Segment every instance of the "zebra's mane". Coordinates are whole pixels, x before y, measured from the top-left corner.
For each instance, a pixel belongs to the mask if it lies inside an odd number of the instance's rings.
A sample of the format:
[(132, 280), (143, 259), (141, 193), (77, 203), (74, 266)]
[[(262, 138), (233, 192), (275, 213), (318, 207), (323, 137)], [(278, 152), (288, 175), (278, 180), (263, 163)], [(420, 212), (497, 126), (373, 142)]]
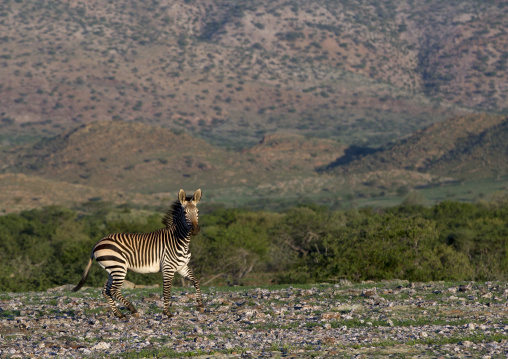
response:
[[(178, 219), (182, 210), (182, 206), (179, 200), (177, 200), (172, 203), (170, 207), (164, 216), (162, 220), (162, 224), (167, 227), (169, 227), (173, 224), (174, 220), (174, 219)], [(186, 201), (191, 201), (193, 197), (191, 196), (186, 196)]]

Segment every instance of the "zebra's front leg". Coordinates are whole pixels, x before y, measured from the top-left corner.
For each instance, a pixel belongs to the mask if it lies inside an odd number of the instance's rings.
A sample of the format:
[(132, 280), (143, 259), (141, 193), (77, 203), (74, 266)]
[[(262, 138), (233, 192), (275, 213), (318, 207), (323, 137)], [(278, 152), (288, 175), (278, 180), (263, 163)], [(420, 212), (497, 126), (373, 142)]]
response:
[(186, 265), (186, 266), (181, 269), (178, 273), (192, 282), (194, 286), (196, 291), (196, 295), (197, 309), (202, 313), (204, 312), (204, 308), (200, 286), (199, 282), (195, 276), (194, 275), (191, 269)]
[(162, 273), (163, 275), (163, 300), (164, 302), (163, 313), (169, 317), (172, 317), (173, 315), (170, 310), (171, 304), (171, 293), (172, 283), (174, 276), (175, 270), (173, 269), (163, 269)]

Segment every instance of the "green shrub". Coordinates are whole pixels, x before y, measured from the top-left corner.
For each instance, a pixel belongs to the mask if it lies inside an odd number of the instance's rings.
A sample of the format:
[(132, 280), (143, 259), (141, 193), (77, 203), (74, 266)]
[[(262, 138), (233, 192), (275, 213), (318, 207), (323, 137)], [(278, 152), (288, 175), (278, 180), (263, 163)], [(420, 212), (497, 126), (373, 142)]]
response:
[[(212, 283), (215, 278), (220, 278), (220, 283), (243, 284), (248, 276), (256, 276), (270, 282), (299, 283), (332, 282), (344, 278), (355, 281), (365, 280), (400, 279), (415, 281), (444, 280), (505, 280), (508, 272), (508, 201), (497, 200), (491, 203), (472, 203), (444, 202), (431, 208), (411, 203), (382, 210), (364, 209), (360, 210), (334, 211), (324, 207), (306, 206), (292, 208), (281, 213), (232, 209), (218, 209), (200, 216), (201, 233), (191, 240), (191, 266), (202, 283)], [(87, 213), (81, 214), (67, 208), (53, 207), (0, 216), (0, 291), (20, 291), (39, 290), (79, 281), (95, 243), (109, 233), (148, 232), (161, 228), (162, 214), (125, 208), (112, 208), (95, 202), (88, 204)], [(102, 286), (107, 277), (103, 269), (93, 264), (86, 286)], [(142, 284), (161, 283), (161, 275), (128, 273), (127, 279)]]

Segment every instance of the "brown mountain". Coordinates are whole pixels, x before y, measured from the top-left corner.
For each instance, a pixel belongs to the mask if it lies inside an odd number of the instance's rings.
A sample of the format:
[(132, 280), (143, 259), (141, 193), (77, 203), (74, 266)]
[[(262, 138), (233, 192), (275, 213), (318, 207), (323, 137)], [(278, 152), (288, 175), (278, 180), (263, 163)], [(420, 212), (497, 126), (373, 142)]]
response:
[(508, 174), (508, 120), (507, 116), (481, 115), (470, 115), (450, 119), (441, 123), (437, 123), (417, 132), (407, 138), (389, 145), (377, 151), (358, 158), (351, 158), (349, 162), (344, 158), (340, 158), (328, 166), (328, 170), (334, 173), (365, 173), (373, 171), (407, 170), (446, 176), (461, 179), (490, 178)]
[(341, 201), (352, 195), (361, 197), (394, 195), (400, 187), (423, 186), (457, 180), (504, 177), (507, 173), (508, 153), (507, 143), (508, 119), (504, 116), (482, 115), (470, 115), (453, 118), (419, 131), (403, 140), (373, 151), (347, 146), (331, 140), (304, 137), (298, 134), (280, 133), (266, 135), (260, 143), (242, 151), (225, 150), (183, 133), (144, 124), (119, 121), (104, 121), (88, 124), (32, 145), (16, 146), (2, 152), (0, 158), (0, 183), (3, 189), (0, 211), (11, 211), (51, 204), (74, 205), (89, 201), (106, 201), (118, 204), (158, 205), (173, 198), (179, 188), (192, 189), (200, 187), (206, 192), (208, 204), (216, 200), (224, 204), (264, 203), (268, 199), (278, 204), (299, 201), (305, 198), (317, 201)]
[[(130, 123), (119, 121), (103, 121), (81, 126), (76, 129), (40, 142), (33, 146), (27, 146), (23, 149), (15, 148), (10, 151), (11, 165), (6, 171), (16, 171), (74, 184), (84, 184), (94, 187), (112, 189), (120, 189), (125, 191), (160, 192), (173, 187), (184, 180), (191, 185), (197, 174), (223, 172), (228, 163), (232, 162), (225, 151), (214, 147), (202, 140), (193, 138), (184, 133), (178, 134), (170, 130), (137, 123)], [(215, 183), (213, 174), (208, 182), (211, 186)]]
[(462, 179), (481, 178), (499, 178), (508, 174), (508, 118), (506, 117), (500, 123), (484, 130), (479, 133), (471, 135), (460, 140), (455, 149), (450, 151), (436, 161), (429, 164), (427, 171), (432, 173), (441, 174), (446, 173), (450, 175), (458, 176)]
[(141, 122), (186, 132), (223, 147), (249, 147), (259, 142), (266, 133), (287, 130), (313, 136), (336, 138), (346, 143), (374, 146), (411, 134), (415, 130), (457, 114), (473, 111), (507, 109), (508, 9), (503, 1), (480, 2), (471, 0), (448, 2), (433, 0), (423, 2), (384, 0), (355, 1), (247, 0), (238, 2), (201, 0), (160, 2), (90, 0), (85, 3), (73, 1), (35, 2), (15, 1), (5, 2), (0, 9), (0, 139), (5, 146), (60, 134), (81, 124), (114, 119)]
[[(204, 187), (207, 191), (217, 191), (223, 194), (245, 192), (262, 196), (274, 186), (287, 188), (287, 182), (300, 187), (295, 194), (306, 189), (300, 182), (316, 176), (315, 167), (331, 162), (346, 147), (335, 141), (320, 139), (307, 139), (297, 134), (274, 134), (266, 136), (262, 142), (248, 150), (242, 151), (225, 150), (183, 133), (176, 133), (168, 129), (137, 123), (129, 123), (121, 121), (103, 121), (89, 124), (32, 145), (17, 146), (3, 151), (1, 167), (4, 174), (24, 174), (26, 177), (9, 177), (12, 196), (21, 197), (12, 185), (16, 178), (28, 178), (21, 192), (26, 193), (27, 184), (33, 183), (35, 193), (39, 193), (41, 185), (36, 185), (34, 181), (39, 178), (60, 183), (63, 192), (71, 191), (72, 186), (81, 186), (75, 198), (85, 201), (98, 196), (118, 203), (126, 200), (136, 193), (151, 194), (172, 193), (183, 187), (188, 188)], [(85, 187), (99, 189), (103, 193), (96, 195), (80, 190)], [(124, 193), (124, 198), (104, 195), (105, 190)], [(33, 195), (41, 199), (42, 194)]]

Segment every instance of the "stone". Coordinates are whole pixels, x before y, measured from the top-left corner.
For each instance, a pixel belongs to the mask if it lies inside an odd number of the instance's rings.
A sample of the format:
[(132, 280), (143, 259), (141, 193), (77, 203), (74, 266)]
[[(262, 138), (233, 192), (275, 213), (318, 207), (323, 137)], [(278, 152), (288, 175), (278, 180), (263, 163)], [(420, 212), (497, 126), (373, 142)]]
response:
[(341, 318), (341, 314), (338, 312), (326, 312), (321, 314), (321, 318), (325, 320), (330, 320), (334, 319), (337, 320)]
[[(197, 312), (192, 295), (177, 289), (173, 291), (173, 302), (178, 302), (178, 308), (173, 308), (174, 317), (168, 318), (161, 313), (160, 294), (141, 294), (136, 287), (127, 296), (142, 314), (139, 319), (133, 319), (121, 304), (120, 309), (127, 315), (127, 320), (119, 320), (109, 312), (99, 289), (90, 288), (86, 292), (76, 294), (60, 291), (37, 293), (7, 293), (0, 300), (2, 311), (0, 318), (0, 357), (52, 357), (79, 358), (91, 356), (123, 357), (144, 349), (153, 350), (156, 357), (158, 348), (167, 348), (183, 357), (202, 350), (211, 358), (336, 357), (374, 356), (427, 357), (430, 352), (433, 357), (501, 357), (508, 352), (508, 340), (494, 341), (494, 335), (508, 333), (508, 327), (505, 323), (506, 298), (498, 293), (504, 293), (506, 284), (502, 283), (490, 308), (484, 304), (468, 301), (459, 291), (449, 291), (444, 283), (433, 282), (431, 286), (419, 282), (414, 288), (407, 288), (405, 283), (398, 291), (394, 287), (400, 283), (386, 282), (367, 289), (355, 284), (348, 286), (324, 285), (314, 286), (310, 289), (247, 289), (240, 287), (236, 290), (216, 288), (206, 293), (205, 314)], [(486, 339), (478, 343), (471, 343), (466, 336), (481, 334)], [(434, 344), (432, 339), (449, 338), (453, 344)], [(477, 284), (467, 295), (481, 296), (492, 292), (480, 294)], [(368, 292), (383, 293), (384, 301), (369, 296)], [(388, 347), (380, 347), (376, 344), (389, 340), (395, 344)], [(413, 339), (425, 342), (408, 346), (404, 344)], [(413, 296), (407, 296), (412, 291), (418, 292)], [(445, 317), (449, 324), (441, 322)], [(425, 324), (417, 324), (421, 318)]]
[(112, 346), (110, 345), (112, 344), (101, 341), (92, 347), (92, 350), (103, 350), (108, 349)]

